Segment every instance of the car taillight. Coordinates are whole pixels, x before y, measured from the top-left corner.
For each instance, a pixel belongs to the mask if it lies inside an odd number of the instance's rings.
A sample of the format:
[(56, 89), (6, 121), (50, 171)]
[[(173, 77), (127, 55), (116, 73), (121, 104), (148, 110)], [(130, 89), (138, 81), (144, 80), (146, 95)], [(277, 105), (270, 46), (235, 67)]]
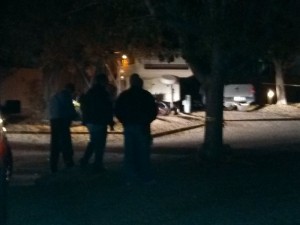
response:
[(0, 160), (3, 160), (5, 156), (6, 152), (6, 148), (5, 141), (3, 136), (1, 136), (0, 141)]

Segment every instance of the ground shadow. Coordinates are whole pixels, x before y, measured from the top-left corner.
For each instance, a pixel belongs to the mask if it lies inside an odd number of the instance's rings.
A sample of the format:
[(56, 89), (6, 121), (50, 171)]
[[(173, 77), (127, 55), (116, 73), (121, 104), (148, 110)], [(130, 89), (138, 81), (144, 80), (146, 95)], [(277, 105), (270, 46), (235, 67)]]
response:
[(89, 171), (83, 171), (78, 168), (68, 171), (63, 171), (55, 176), (45, 175), (36, 186), (24, 187), (11, 187), (10, 192), (10, 224), (37, 224), (41, 225), (52, 224), (74, 225), (91, 224), (164, 224), (168, 225), (179, 224), (226, 224), (230, 225), (253, 224), (263, 225), (286, 224), (299, 224), (300, 182), (300, 163), (299, 142), (291, 146), (280, 145), (257, 149), (232, 149), (226, 159), (216, 164), (204, 163), (197, 159), (197, 149), (188, 149), (187, 154), (159, 154), (155, 149), (152, 159), (156, 174), (157, 182), (151, 185), (135, 184), (131, 186), (127, 186), (122, 183), (120, 164), (115, 161), (108, 162), (106, 173), (96, 174)]

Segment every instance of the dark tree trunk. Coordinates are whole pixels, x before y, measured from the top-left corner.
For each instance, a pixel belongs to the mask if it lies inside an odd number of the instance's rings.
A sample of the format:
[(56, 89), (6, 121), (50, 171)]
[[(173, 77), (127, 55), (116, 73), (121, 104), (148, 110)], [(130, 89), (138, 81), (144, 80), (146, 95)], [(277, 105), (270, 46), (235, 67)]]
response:
[(285, 89), (284, 85), (283, 64), (281, 60), (278, 60), (274, 59), (273, 61), (275, 69), (275, 76), (276, 88), (277, 104), (280, 105), (286, 105), (287, 103)]
[(205, 124), (205, 132), (203, 149), (205, 157), (212, 159), (217, 158), (221, 155), (223, 147), (223, 93), (224, 87), (223, 83), (221, 58), (222, 58), (221, 52), (218, 45), (216, 43), (213, 48), (212, 57), (212, 69), (211, 73), (210, 78), (207, 83), (208, 86), (206, 87), (207, 91), (206, 119)]

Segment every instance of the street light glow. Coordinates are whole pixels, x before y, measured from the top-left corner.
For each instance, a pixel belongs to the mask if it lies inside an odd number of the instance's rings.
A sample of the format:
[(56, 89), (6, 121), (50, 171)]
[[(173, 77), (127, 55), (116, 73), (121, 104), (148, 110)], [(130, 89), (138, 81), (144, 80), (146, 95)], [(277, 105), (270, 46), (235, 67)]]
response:
[(275, 94), (273, 90), (269, 89), (267, 93), (268, 98), (272, 99), (273, 98)]
[(275, 92), (273, 90), (269, 89), (267, 93), (268, 103), (271, 104), (272, 104), (273, 100), (274, 95), (275, 97)]

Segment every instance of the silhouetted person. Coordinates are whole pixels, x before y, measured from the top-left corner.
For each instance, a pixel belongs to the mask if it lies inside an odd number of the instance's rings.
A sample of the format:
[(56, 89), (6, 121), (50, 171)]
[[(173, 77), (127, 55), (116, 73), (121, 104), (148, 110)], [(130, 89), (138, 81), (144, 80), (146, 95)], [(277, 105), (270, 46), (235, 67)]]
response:
[(130, 76), (130, 83), (131, 87), (120, 94), (116, 101), (115, 112), (117, 119), (123, 124), (125, 143), (124, 166), (126, 182), (129, 184), (137, 179), (143, 182), (150, 182), (154, 179), (150, 161), (150, 151), (152, 140), (150, 126), (151, 122), (157, 117), (157, 108), (154, 97), (147, 91), (143, 89), (143, 81), (137, 73)]
[(95, 156), (93, 166), (95, 171), (100, 172), (104, 170), (103, 162), (103, 158), (104, 152), (106, 146), (107, 130), (107, 125), (112, 124), (113, 118), (113, 106), (111, 98), (109, 93), (107, 90), (107, 86), (108, 82), (106, 74), (97, 74), (94, 78), (92, 87), (88, 90), (86, 94), (81, 97), (81, 103), (82, 119), (89, 132), (90, 136), (90, 140), (83, 156), (80, 161), (80, 164), (83, 168), (87, 166), (90, 159), (94, 152)]
[[(107, 88), (106, 86), (108, 93), (109, 91), (111, 102), (112, 100), (113, 106), (113, 110), (114, 108), (115, 103), (117, 96), (117, 90), (116, 86), (110, 83), (108, 83)], [(113, 118), (109, 125), (110, 131), (114, 131), (115, 122)]]
[(64, 162), (66, 167), (74, 167), (73, 156), (73, 148), (71, 139), (70, 128), (72, 121), (76, 119), (78, 115), (77, 114), (72, 101), (73, 101), (72, 96), (75, 91), (75, 88), (73, 84), (70, 83), (65, 86), (63, 90), (55, 94), (50, 100), (49, 111), (51, 131), (51, 141), (50, 164), (50, 168), (52, 173), (58, 172), (57, 171), (59, 156), (62, 152)]

